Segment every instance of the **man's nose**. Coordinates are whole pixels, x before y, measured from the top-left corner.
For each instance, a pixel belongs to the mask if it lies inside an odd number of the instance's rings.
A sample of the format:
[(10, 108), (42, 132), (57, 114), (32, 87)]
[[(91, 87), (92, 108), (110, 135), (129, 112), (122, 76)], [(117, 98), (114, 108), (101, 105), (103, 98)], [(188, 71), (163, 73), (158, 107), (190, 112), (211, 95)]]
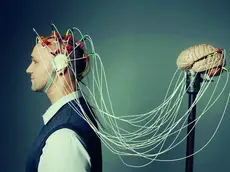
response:
[(31, 63), (26, 70), (26, 73), (31, 74), (32, 73), (31, 70)]

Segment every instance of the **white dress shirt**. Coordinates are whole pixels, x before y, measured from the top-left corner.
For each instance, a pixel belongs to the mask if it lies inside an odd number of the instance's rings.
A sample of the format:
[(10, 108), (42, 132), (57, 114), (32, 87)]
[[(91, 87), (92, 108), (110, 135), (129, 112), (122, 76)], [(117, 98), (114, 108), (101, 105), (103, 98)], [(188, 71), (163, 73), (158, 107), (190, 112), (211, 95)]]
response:
[[(90, 158), (87, 152), (79, 140), (80, 139), (76, 133), (72, 130), (65, 128), (56, 131), (50, 135), (46, 141), (46, 143), (42, 150), (42, 154), (40, 157), (38, 168), (38, 172), (90, 172), (91, 167)], [(52, 118), (61, 107), (70, 101), (78, 97), (78, 92), (75, 92), (63, 97), (58, 101), (54, 104), (49, 107), (49, 108), (43, 116), (43, 120), (45, 125), (46, 125), (48, 121)]]

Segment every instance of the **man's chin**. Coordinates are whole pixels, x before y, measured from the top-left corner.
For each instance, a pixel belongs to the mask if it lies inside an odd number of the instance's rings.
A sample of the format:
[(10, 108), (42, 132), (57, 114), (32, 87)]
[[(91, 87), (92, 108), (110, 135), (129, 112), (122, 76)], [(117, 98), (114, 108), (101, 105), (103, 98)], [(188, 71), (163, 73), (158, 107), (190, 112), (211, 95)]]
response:
[(31, 88), (32, 91), (37, 92), (42, 92), (43, 89), (42, 88), (38, 88), (33, 86)]

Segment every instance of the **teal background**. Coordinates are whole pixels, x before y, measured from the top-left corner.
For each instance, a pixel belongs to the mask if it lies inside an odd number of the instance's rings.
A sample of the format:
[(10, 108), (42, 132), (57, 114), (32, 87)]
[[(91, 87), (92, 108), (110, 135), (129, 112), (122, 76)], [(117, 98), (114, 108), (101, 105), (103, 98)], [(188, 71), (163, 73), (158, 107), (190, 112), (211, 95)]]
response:
[[(42, 125), (42, 115), (50, 105), (49, 101), (44, 94), (32, 92), (30, 78), (25, 71), (30, 62), (30, 55), (35, 42), (35, 34), (31, 28), (35, 28), (40, 35), (49, 35), (51, 31), (50, 24), (54, 23), (63, 34), (69, 28), (76, 26), (85, 34), (89, 34), (92, 38), (97, 52), (101, 57), (105, 68), (114, 108), (117, 115), (135, 114), (149, 111), (161, 103), (173, 73), (177, 69), (176, 62), (177, 57), (182, 50), (196, 44), (207, 43), (219, 48), (225, 48), (228, 56), (230, 49), (229, 45), (230, 31), (229, 16), (230, 2), (226, 0), (186, 1), (179, 0), (169, 1), (150, 0), (146, 1), (125, 1), (120, 0), (114, 1), (72, 1), (49, 0), (51, 1), (8, 1), (2, 2), (1, 19), (2, 23), (1, 28), (1, 89), (2, 93), (1, 102), (1, 123), (0, 172), (23, 172), (26, 157), (31, 146)], [(228, 171), (230, 150), (229, 127), (229, 116), (230, 108), (228, 107), (223, 121), (216, 135), (210, 144), (202, 151), (194, 157), (194, 172), (214, 172), (218, 171), (223, 172)], [(165, 172), (183, 172), (185, 168), (185, 161), (169, 162), (154, 162), (149, 166), (139, 169), (130, 168), (125, 166), (116, 155), (112, 154), (108, 149), (103, 146), (103, 171), (115, 172), (119, 171), (134, 172), (146, 171)], [(229, 90), (229, 86), (222, 97), (197, 125), (195, 150), (199, 149), (208, 141), (215, 129), (221, 116)], [(170, 159), (185, 156), (185, 142), (161, 158)], [(212, 93), (211, 87), (198, 105), (198, 113), (202, 110), (209, 99), (208, 96)], [(226, 75), (225, 73), (218, 88), (222, 88)], [(181, 110), (188, 108), (186, 98)], [(141, 161), (137, 159), (130, 159), (134, 164)], [(228, 59), (227, 55), (227, 67), (229, 68)]]

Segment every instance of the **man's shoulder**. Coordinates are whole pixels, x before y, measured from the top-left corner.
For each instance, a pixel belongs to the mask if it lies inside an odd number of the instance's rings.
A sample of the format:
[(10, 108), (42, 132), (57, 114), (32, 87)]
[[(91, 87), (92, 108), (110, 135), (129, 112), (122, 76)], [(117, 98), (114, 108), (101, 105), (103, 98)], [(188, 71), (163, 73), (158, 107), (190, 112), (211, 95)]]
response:
[(47, 141), (58, 140), (63, 141), (70, 140), (78, 138), (78, 137), (77, 133), (73, 130), (69, 128), (62, 128), (60, 129), (59, 129), (55, 131), (48, 137)]

